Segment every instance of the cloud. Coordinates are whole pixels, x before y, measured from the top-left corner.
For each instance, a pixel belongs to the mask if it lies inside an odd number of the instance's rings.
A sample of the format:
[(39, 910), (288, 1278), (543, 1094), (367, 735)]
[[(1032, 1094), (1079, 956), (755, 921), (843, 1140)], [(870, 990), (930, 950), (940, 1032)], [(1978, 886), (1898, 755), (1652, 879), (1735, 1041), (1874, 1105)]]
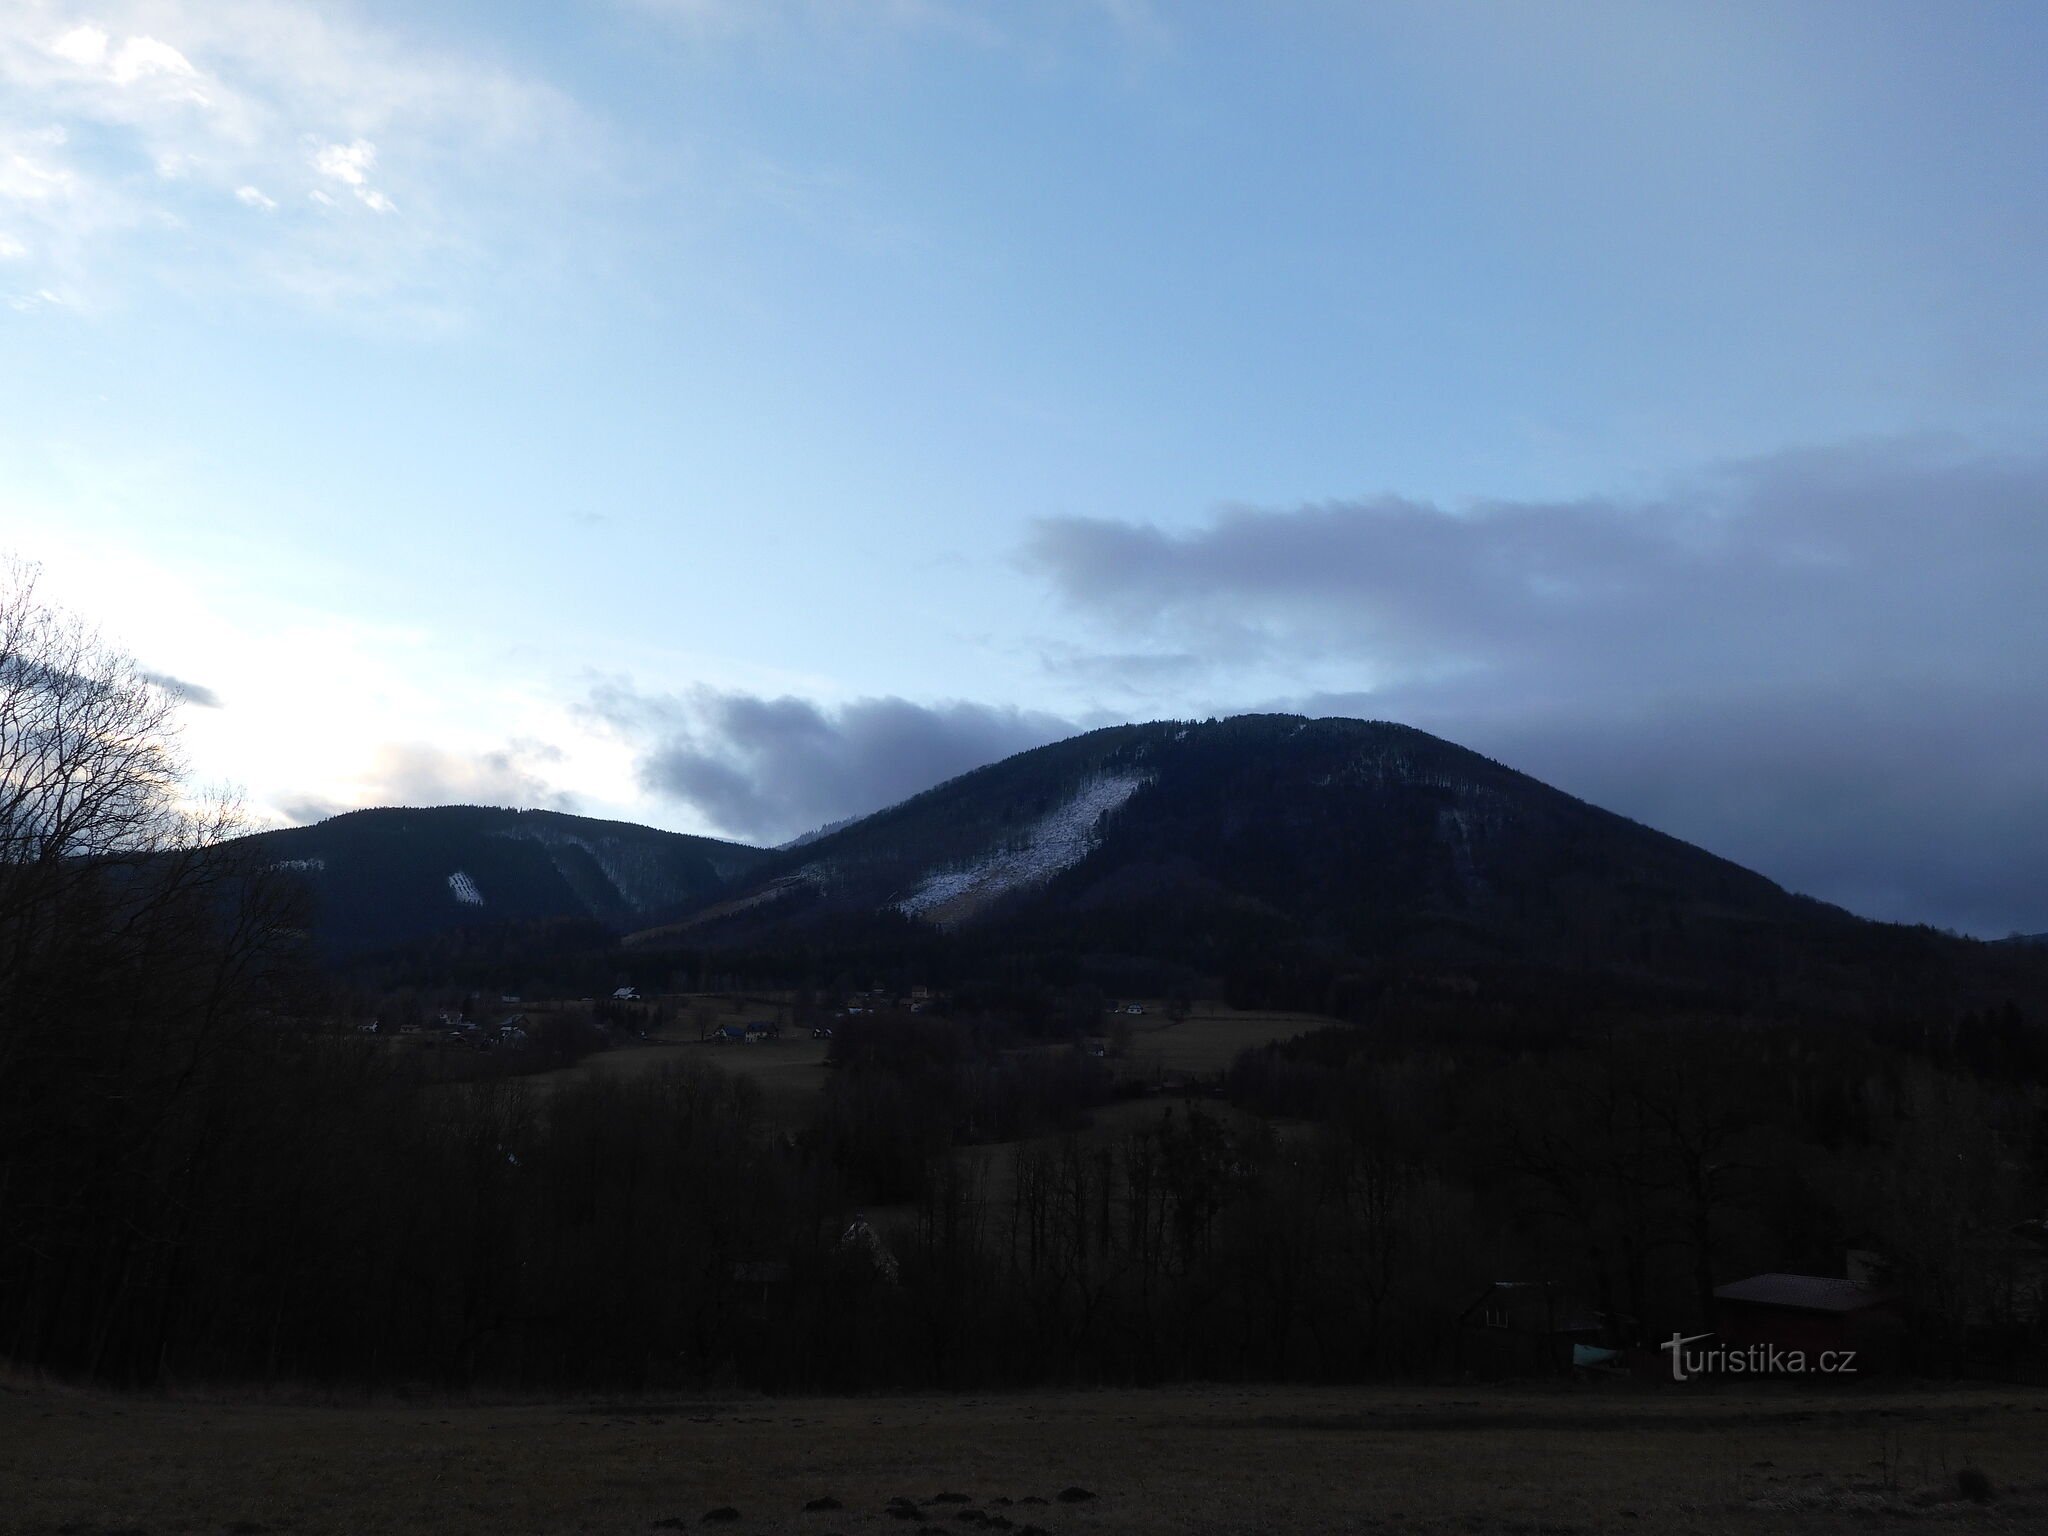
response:
[(639, 783), (652, 796), (689, 807), (728, 834), (774, 842), (832, 821), (876, 810), (985, 763), (1073, 733), (1073, 722), (1051, 714), (965, 702), (924, 705), (893, 697), (869, 698), (830, 708), (802, 699), (698, 689), (683, 695), (645, 695), (612, 683), (593, 690), (589, 712), (637, 745)]
[(1038, 8), (989, 6), (974, 0), (868, 0), (851, 6), (839, 0), (622, 0), (628, 8), (655, 17), (689, 37), (721, 43), (758, 38), (783, 45), (801, 37), (823, 37), (842, 44), (889, 36), (935, 37), (983, 49), (1037, 49), (1049, 28), (1075, 21), (1101, 26), (1133, 46), (1155, 47), (1168, 35), (1161, 9), (1150, 0), (1077, 0), (1070, 5)]
[(1075, 611), (1126, 652), (1202, 655), (1214, 694), (1289, 675), (1304, 681), (1282, 699), (1310, 710), (1399, 718), (1472, 745), (1569, 789), (1871, 916), (1941, 922), (1989, 934), (2048, 922), (2048, 670), (2048, 459), (1975, 457), (1941, 445), (1888, 443), (1786, 454), (1724, 466), (1655, 497), (1447, 508), (1392, 496), (1284, 510), (1228, 509), (1187, 530), (1103, 518), (1040, 522), (1024, 558)]
[(167, 673), (145, 670), (139, 674), (143, 679), (183, 702), (210, 709), (223, 708), (223, 702), (215, 691), (202, 685), (186, 681)]
[(375, 146), (367, 140), (358, 139), (347, 145), (329, 144), (316, 147), (311, 158), (315, 169), (321, 174), (354, 187), (364, 186), (369, 171), (375, 164)]
[[(105, 0), (87, 10), (65, 0), (24, 0), (0, 7), (0, 233), (23, 248), (21, 292), (71, 292), (103, 307), (128, 296), (146, 279), (188, 285), (196, 276), (324, 304), (459, 305), (459, 290), (533, 245), (495, 236), (532, 227), (532, 199), (564, 196), (587, 175), (595, 134), (577, 107), (549, 86), (305, 0)], [(280, 215), (259, 225), (225, 216), (235, 202)]]
[(287, 823), (297, 826), (310, 825), (344, 813), (353, 807), (337, 801), (316, 796), (288, 797), (279, 804), (278, 809)]
[(627, 0), (631, 8), (657, 18), (694, 37), (727, 41), (743, 36), (786, 38), (800, 29), (847, 35), (896, 32), (933, 33), (987, 46), (1000, 42), (1005, 34), (983, 7), (954, 0), (877, 0), (860, 6), (845, 6), (829, 0)]
[(275, 801), (276, 808), (290, 823), (303, 824), (355, 809), (380, 806), (486, 805), (575, 811), (576, 796), (553, 786), (538, 768), (559, 761), (562, 755), (549, 745), (517, 740), (501, 748), (475, 752), (453, 750), (423, 742), (385, 742), (376, 748), (367, 766), (353, 776), (341, 795), (311, 793), (285, 794)]

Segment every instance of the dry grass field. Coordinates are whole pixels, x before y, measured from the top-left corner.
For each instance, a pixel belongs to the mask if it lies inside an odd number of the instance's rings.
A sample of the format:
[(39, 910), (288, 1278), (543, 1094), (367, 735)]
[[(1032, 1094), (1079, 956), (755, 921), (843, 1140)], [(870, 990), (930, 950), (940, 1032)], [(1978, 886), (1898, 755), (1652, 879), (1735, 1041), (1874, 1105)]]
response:
[[(824, 1063), (829, 1043), (811, 1039), (807, 1030), (789, 1028), (779, 1040), (719, 1046), (698, 1040), (698, 1014), (701, 1010), (710, 1028), (765, 1020), (776, 1014), (775, 1000), (762, 998), (740, 1007), (729, 997), (706, 995), (664, 999), (674, 1016), (672, 1023), (646, 1040), (595, 1053), (571, 1066), (521, 1079), (542, 1092), (556, 1084), (653, 1074), (684, 1063), (708, 1064), (754, 1082), (763, 1091), (765, 1108), (779, 1125), (801, 1126), (830, 1075)], [(1110, 1063), (1118, 1076), (1156, 1083), (1176, 1078), (1211, 1075), (1227, 1068), (1242, 1049), (1297, 1035), (1333, 1022), (1319, 1015), (1234, 1010), (1218, 1002), (1198, 1003), (1186, 1019), (1173, 1023), (1156, 1000), (1143, 1015), (1122, 1017), (1131, 1029), (1127, 1052)], [(1096, 1134), (1118, 1134), (1160, 1113), (1163, 1105), (1112, 1105), (1095, 1112)]]
[[(2048, 1531), (2048, 1395), (2017, 1390), (1862, 1390), (1819, 1396), (1752, 1386), (1740, 1391), (1201, 1387), (1001, 1395), (782, 1400), (737, 1397), (554, 1404), (289, 1405), (259, 1401), (135, 1399), (20, 1384), (0, 1388), (0, 1528), (40, 1536), (370, 1536), (374, 1533), (517, 1536), (522, 1533), (875, 1532), (906, 1528), (1094, 1533), (1638, 1533), (1925, 1530)], [(1991, 1478), (1988, 1503), (1960, 1498), (1955, 1472), (1971, 1465)]]
[(1210, 1075), (1227, 1069), (1241, 1050), (1293, 1037), (1336, 1022), (1322, 1015), (1235, 1010), (1219, 1002), (1201, 1002), (1180, 1022), (1169, 1021), (1159, 1003), (1148, 1004), (1145, 1015), (1127, 1017), (1132, 1033), (1126, 1056), (1119, 1064), (1120, 1073), (1154, 1080), (1167, 1075)]
[(779, 1124), (802, 1125), (830, 1073), (824, 1062), (829, 1042), (811, 1039), (807, 1032), (787, 1032), (782, 1039), (748, 1044), (717, 1044), (690, 1039), (651, 1040), (595, 1053), (568, 1067), (523, 1079), (544, 1090), (553, 1085), (580, 1081), (647, 1076), (685, 1065), (708, 1066), (751, 1081), (762, 1091), (765, 1111)]

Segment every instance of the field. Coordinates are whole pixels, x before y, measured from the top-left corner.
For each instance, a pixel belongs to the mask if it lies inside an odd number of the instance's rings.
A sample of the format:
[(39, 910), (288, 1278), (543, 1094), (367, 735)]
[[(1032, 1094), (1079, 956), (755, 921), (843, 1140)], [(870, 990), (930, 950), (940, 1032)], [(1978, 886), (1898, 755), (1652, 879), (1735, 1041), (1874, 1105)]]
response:
[[(1058, 1533), (1463, 1533), (1868, 1531), (1900, 1525), (1958, 1531), (2048, 1530), (2048, 1396), (2019, 1389), (1798, 1393), (1751, 1386), (1740, 1391), (1205, 1387), (1001, 1395), (782, 1400), (737, 1397), (557, 1404), (283, 1405), (256, 1401), (132, 1399), (22, 1385), (0, 1388), (0, 1525), (35, 1536), (265, 1536), (429, 1532), (444, 1536), (587, 1532), (633, 1536), (705, 1528), (712, 1510), (737, 1511), (707, 1528), (737, 1532), (878, 1532), (913, 1525)], [(1982, 1504), (1959, 1498), (1955, 1471), (1968, 1465), (1988, 1473), (1993, 1496)], [(922, 1503), (897, 1525), (884, 1510), (897, 1497)], [(805, 1501), (830, 1497), (843, 1507), (806, 1514)], [(1070, 1487), (1094, 1497), (1061, 1502)]]
[[(725, 997), (698, 996), (667, 999), (675, 1020), (643, 1042), (631, 1042), (593, 1054), (567, 1068), (528, 1076), (521, 1080), (543, 1091), (556, 1084), (653, 1074), (684, 1063), (707, 1064), (753, 1081), (763, 1092), (765, 1109), (779, 1125), (801, 1126), (830, 1075), (824, 1064), (829, 1042), (811, 1039), (807, 1029), (786, 1029), (780, 1039), (746, 1044), (711, 1044), (698, 1039), (699, 1013), (706, 1028), (768, 1020), (778, 1012), (772, 999), (757, 999), (743, 1006)], [(1226, 1070), (1240, 1050), (1297, 1035), (1333, 1022), (1318, 1015), (1234, 1010), (1215, 1002), (1198, 1003), (1184, 1020), (1172, 1021), (1156, 1001), (1141, 1015), (1118, 1015), (1104, 1023), (1128, 1028), (1128, 1049), (1108, 1062), (1117, 1076), (1153, 1083), (1211, 1075)], [(1112, 1105), (1096, 1112), (1096, 1133), (1118, 1134), (1161, 1112), (1160, 1104)]]
[(1142, 1016), (1125, 1016), (1132, 1033), (1125, 1059), (1119, 1065), (1120, 1073), (1152, 1079), (1164, 1075), (1207, 1075), (1226, 1070), (1241, 1050), (1292, 1037), (1336, 1022), (1320, 1015), (1236, 1010), (1218, 1002), (1197, 1003), (1183, 1021), (1170, 1021), (1159, 1004), (1150, 1004)]
[(655, 1040), (642, 1044), (630, 1044), (594, 1054), (569, 1067), (523, 1079), (543, 1090), (553, 1084), (649, 1075), (686, 1064), (712, 1067), (752, 1081), (762, 1090), (764, 1109), (779, 1124), (794, 1126), (802, 1124), (830, 1074), (824, 1063), (829, 1042), (811, 1039), (806, 1031), (798, 1038), (792, 1033), (779, 1040), (748, 1044), (717, 1044), (688, 1040)]

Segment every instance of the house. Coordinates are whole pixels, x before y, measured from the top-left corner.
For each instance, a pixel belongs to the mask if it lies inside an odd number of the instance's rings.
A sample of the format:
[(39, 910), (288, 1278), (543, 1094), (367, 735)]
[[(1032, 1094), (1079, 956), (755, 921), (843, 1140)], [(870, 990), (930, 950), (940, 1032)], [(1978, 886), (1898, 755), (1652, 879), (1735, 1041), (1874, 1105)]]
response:
[(1573, 1368), (1578, 1351), (1610, 1349), (1615, 1341), (1605, 1319), (1560, 1283), (1545, 1281), (1498, 1281), (1460, 1314), (1458, 1351), (1461, 1367), (1487, 1376), (1564, 1375)]
[(640, 997), (636, 988), (629, 986), (623, 986), (616, 989), (611, 995), (612, 1001), (639, 1001)]
[(1898, 1296), (1867, 1271), (1849, 1278), (1770, 1272), (1718, 1287), (1714, 1290), (1716, 1344), (1729, 1351), (1755, 1354), (1765, 1360), (1796, 1354), (1807, 1369), (1817, 1369), (1822, 1356), (1854, 1351), (1856, 1373), (1887, 1369), (1897, 1362), (1904, 1337), (1904, 1315)]
[(744, 1043), (749, 1037), (748, 1027), (736, 1024), (728, 1024), (717, 1029), (710, 1038), (717, 1043)]
[(779, 1025), (766, 1021), (749, 1022), (745, 1027), (744, 1036), (749, 1043), (779, 1038)]

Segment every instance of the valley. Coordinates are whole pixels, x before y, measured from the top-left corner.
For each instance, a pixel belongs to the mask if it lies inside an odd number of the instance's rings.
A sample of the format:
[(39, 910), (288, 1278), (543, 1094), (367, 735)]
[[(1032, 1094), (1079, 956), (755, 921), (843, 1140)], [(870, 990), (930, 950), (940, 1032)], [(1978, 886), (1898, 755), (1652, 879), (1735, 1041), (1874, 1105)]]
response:
[[(2048, 951), (1864, 921), (1428, 734), (1384, 722), (1254, 716), (1109, 727), (1015, 755), (778, 850), (551, 814), (469, 807), (379, 810), (134, 861), (104, 892), (153, 891), (145, 934), (91, 927), (21, 980), (38, 1019), (3, 1087), (26, 1149), (8, 1198), (64, 1266), (24, 1263), (12, 1304), (24, 1364), (112, 1381), (417, 1382), (438, 1392), (1025, 1390), (1077, 1382), (1570, 1379), (1586, 1356), (1610, 1376), (1655, 1374), (1657, 1340), (1712, 1328), (1728, 1284), (1840, 1286), (1851, 1263), (1897, 1276), (1873, 1370), (1968, 1378), (2037, 1372), (2035, 1133), (2048, 1080)], [(1502, 1287), (1570, 1320), (1492, 1331)]]

